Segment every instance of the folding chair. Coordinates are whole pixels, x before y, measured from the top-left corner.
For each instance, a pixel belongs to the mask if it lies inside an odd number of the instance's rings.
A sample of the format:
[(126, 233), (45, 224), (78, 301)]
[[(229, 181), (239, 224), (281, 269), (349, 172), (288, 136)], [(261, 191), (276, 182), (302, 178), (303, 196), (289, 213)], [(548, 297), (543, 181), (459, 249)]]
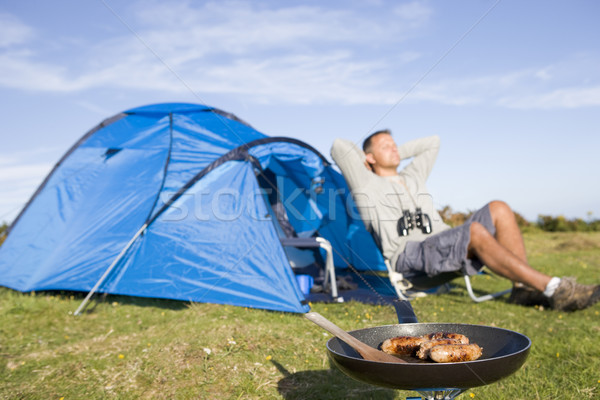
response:
[(314, 248), (319, 248), (325, 250), (326, 254), (325, 267), (325, 275), (323, 285), (326, 289), (330, 284), (332, 297), (336, 302), (343, 302), (343, 298), (338, 297), (338, 292), (334, 265), (333, 260), (333, 250), (329, 241), (321, 237), (310, 237), (306, 238), (292, 237), (285, 237), (280, 240), (283, 246), (299, 248), (299, 249)]
[[(333, 300), (339, 302), (343, 302), (343, 297), (339, 298), (333, 256), (333, 249), (331, 243), (325, 238), (318, 236), (318, 232), (309, 237), (299, 237), (289, 220), (287, 212), (281, 201), (279, 188), (277, 186), (277, 181), (276, 176), (271, 170), (267, 169), (262, 171), (258, 176), (258, 182), (265, 191), (265, 197), (274, 217), (274, 222), (279, 235), (282, 246), (302, 250), (312, 250), (312, 254), (317, 261), (320, 261), (320, 249), (324, 250), (326, 254), (324, 262), (325, 265), (324, 278), (322, 286), (326, 290), (330, 289)], [(290, 254), (287, 255), (291, 263), (294, 261)]]
[[(431, 294), (439, 294), (449, 291), (449, 282), (454, 279), (461, 276), (464, 278), (467, 292), (472, 300), (477, 303), (486, 301), (503, 296), (511, 292), (512, 288), (507, 289), (496, 292), (478, 296), (474, 293), (470, 277), (469, 275), (452, 272), (440, 274), (434, 277), (421, 277), (408, 280), (399, 273), (392, 271), (390, 276), (394, 285), (397, 289), (398, 294), (401, 299), (406, 300), (417, 297), (422, 297)], [(483, 271), (478, 274), (484, 274), (488, 272)]]

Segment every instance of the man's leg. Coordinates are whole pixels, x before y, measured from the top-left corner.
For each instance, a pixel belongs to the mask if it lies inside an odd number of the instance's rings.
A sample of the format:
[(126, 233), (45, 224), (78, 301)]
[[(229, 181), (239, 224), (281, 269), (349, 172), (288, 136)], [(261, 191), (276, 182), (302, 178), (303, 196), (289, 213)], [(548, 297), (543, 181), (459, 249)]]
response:
[[(495, 238), (480, 222), (473, 222), (470, 226), (470, 241), (468, 247), (468, 257), (475, 256), (496, 273), (507, 278), (516, 283), (520, 282), (543, 293), (552, 278), (532, 268), (527, 261), (522, 236), (514, 218), (514, 214), (506, 204), (501, 202), (492, 202), (489, 207), (496, 230)], [(558, 285), (549, 299), (550, 305), (553, 309), (568, 311), (580, 310), (600, 301), (600, 285), (580, 285), (572, 278), (561, 278)]]
[[(514, 246), (512, 249), (506, 247), (495, 237), (491, 235), (484, 226), (477, 222), (473, 222), (470, 227), (471, 239), (468, 248), (469, 256), (476, 256), (489, 268), (494, 272), (514, 282), (521, 282), (535, 289), (543, 292), (551, 277), (532, 268), (527, 262), (523, 245), (519, 246), (518, 241), (508, 236), (508, 232), (503, 228), (497, 229), (497, 236), (503, 239), (503, 243)], [(522, 243), (520, 230), (517, 236)], [(512, 229), (509, 225), (508, 230)]]
[(510, 251), (522, 261), (527, 263), (527, 256), (522, 234), (518, 225), (513, 211), (505, 202), (499, 201), (493, 201), (489, 203), (489, 209), (492, 221), (496, 229), (495, 237), (500, 244), (508, 250)]
[[(495, 236), (499, 243), (516, 256), (523, 262), (528, 263), (524, 241), (513, 210), (504, 201), (493, 201), (488, 204), (488, 208), (492, 222), (496, 229)], [(531, 288), (521, 282), (513, 282), (514, 287), (508, 301), (514, 303), (528, 305), (548, 305), (548, 298), (540, 291)]]

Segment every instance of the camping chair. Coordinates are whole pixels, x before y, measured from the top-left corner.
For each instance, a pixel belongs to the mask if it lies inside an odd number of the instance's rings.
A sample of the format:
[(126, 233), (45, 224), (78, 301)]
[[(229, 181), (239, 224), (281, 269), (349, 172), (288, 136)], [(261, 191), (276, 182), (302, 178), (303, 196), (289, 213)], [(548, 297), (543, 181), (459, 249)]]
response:
[(333, 259), (332, 247), (329, 241), (321, 237), (310, 237), (306, 238), (292, 237), (281, 238), (282, 246), (302, 249), (313, 248), (319, 248), (325, 250), (326, 254), (325, 267), (325, 275), (323, 285), (326, 289), (330, 283), (331, 286), (331, 294), (334, 301), (343, 302), (343, 298), (337, 296), (338, 294), (335, 270)]
[[(264, 195), (267, 204), (274, 217), (274, 223), (279, 235), (282, 246), (288, 248), (292, 248), (302, 250), (306, 250), (310, 253), (309, 257), (313, 257), (317, 262), (321, 261), (320, 250), (324, 250), (326, 255), (324, 262), (325, 266), (324, 275), (322, 286), (326, 291), (330, 286), (332, 299), (337, 302), (343, 302), (343, 298), (338, 295), (337, 283), (333, 258), (333, 249), (331, 243), (326, 239), (318, 235), (318, 231), (308, 237), (300, 237), (289, 220), (287, 212), (281, 201), (281, 193), (277, 185), (277, 181), (275, 173), (269, 169), (266, 169), (261, 171), (257, 178), (259, 184), (265, 191)], [(293, 255), (287, 254), (291, 264), (293, 264)], [(292, 265), (293, 270), (296, 265)]]
[[(466, 274), (451, 272), (440, 274), (434, 277), (427, 277), (427, 276), (415, 278), (408, 280), (399, 273), (394, 272), (389, 276), (397, 282), (392, 281), (400, 297), (404, 300), (408, 300), (417, 297), (422, 297), (431, 294), (439, 294), (449, 291), (449, 282), (454, 279), (462, 275), (464, 279), (467, 292), (472, 300), (477, 303), (487, 301), (507, 294), (511, 292), (512, 288), (507, 289), (496, 292), (478, 296), (474, 293), (471, 281), (470, 276)], [(487, 271), (482, 270), (477, 274), (488, 274)]]
[[(473, 291), (469, 275), (464, 274), (466, 288), (469, 295), (473, 301), (477, 302), (481, 302), (493, 299), (508, 294), (512, 291), (512, 288), (507, 289), (494, 293), (484, 295), (480, 296), (476, 296)], [(484, 271), (478, 274), (483, 274), (488, 273)]]

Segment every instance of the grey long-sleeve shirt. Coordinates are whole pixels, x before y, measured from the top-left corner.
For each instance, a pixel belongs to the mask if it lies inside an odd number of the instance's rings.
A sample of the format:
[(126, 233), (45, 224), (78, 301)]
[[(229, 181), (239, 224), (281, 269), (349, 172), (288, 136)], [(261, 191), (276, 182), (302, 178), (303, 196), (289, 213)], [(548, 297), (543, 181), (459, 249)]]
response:
[[(434, 207), (432, 197), (428, 191), (425, 184), (437, 157), (440, 141), (438, 135), (414, 140), (398, 146), (401, 159), (414, 159), (394, 177), (380, 177), (365, 167), (365, 153), (353, 143), (343, 139), (335, 139), (331, 151), (331, 155), (347, 181), (360, 214), (368, 230), (372, 234), (384, 257), (395, 267), (398, 257), (405, 247), (408, 241), (422, 241), (431, 235), (451, 228), (443, 222), (441, 217)], [(418, 206), (431, 217), (432, 234), (424, 234), (417, 228), (410, 230), (409, 236), (399, 236), (397, 228), (398, 219), (402, 216), (403, 210), (414, 212)]]

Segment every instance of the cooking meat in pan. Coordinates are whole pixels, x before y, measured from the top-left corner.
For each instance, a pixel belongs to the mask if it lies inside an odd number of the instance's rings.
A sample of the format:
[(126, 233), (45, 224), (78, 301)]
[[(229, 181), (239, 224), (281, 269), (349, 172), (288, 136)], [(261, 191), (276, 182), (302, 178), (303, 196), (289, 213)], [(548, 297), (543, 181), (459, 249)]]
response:
[(410, 356), (417, 357), (422, 360), (431, 360), (440, 363), (471, 361), (477, 360), (482, 354), (482, 348), (476, 344), (470, 343), (468, 337), (458, 333), (437, 332), (420, 336), (399, 336), (385, 340), (381, 345), (381, 350), (389, 354), (400, 356)]
[(456, 362), (471, 361), (476, 360), (482, 356), (482, 348), (476, 344), (447, 344), (445, 345), (440, 345), (432, 347), (429, 352), (429, 357), (434, 361), (440, 363)]
[(430, 351), (434, 346), (452, 344), (458, 343), (457, 339), (436, 339), (432, 340), (421, 343), (415, 355), (420, 359), (425, 360), (429, 359)]
[(439, 332), (435, 332), (427, 335), (422, 336), (428, 340), (451, 339), (463, 344), (468, 344), (469, 342), (469, 338), (464, 335), (456, 333)]
[(406, 336), (399, 336), (389, 339), (385, 340), (381, 345), (381, 350), (389, 354), (395, 355), (399, 355), (414, 356), (418, 350), (421, 344), (429, 340), (424, 337)]

